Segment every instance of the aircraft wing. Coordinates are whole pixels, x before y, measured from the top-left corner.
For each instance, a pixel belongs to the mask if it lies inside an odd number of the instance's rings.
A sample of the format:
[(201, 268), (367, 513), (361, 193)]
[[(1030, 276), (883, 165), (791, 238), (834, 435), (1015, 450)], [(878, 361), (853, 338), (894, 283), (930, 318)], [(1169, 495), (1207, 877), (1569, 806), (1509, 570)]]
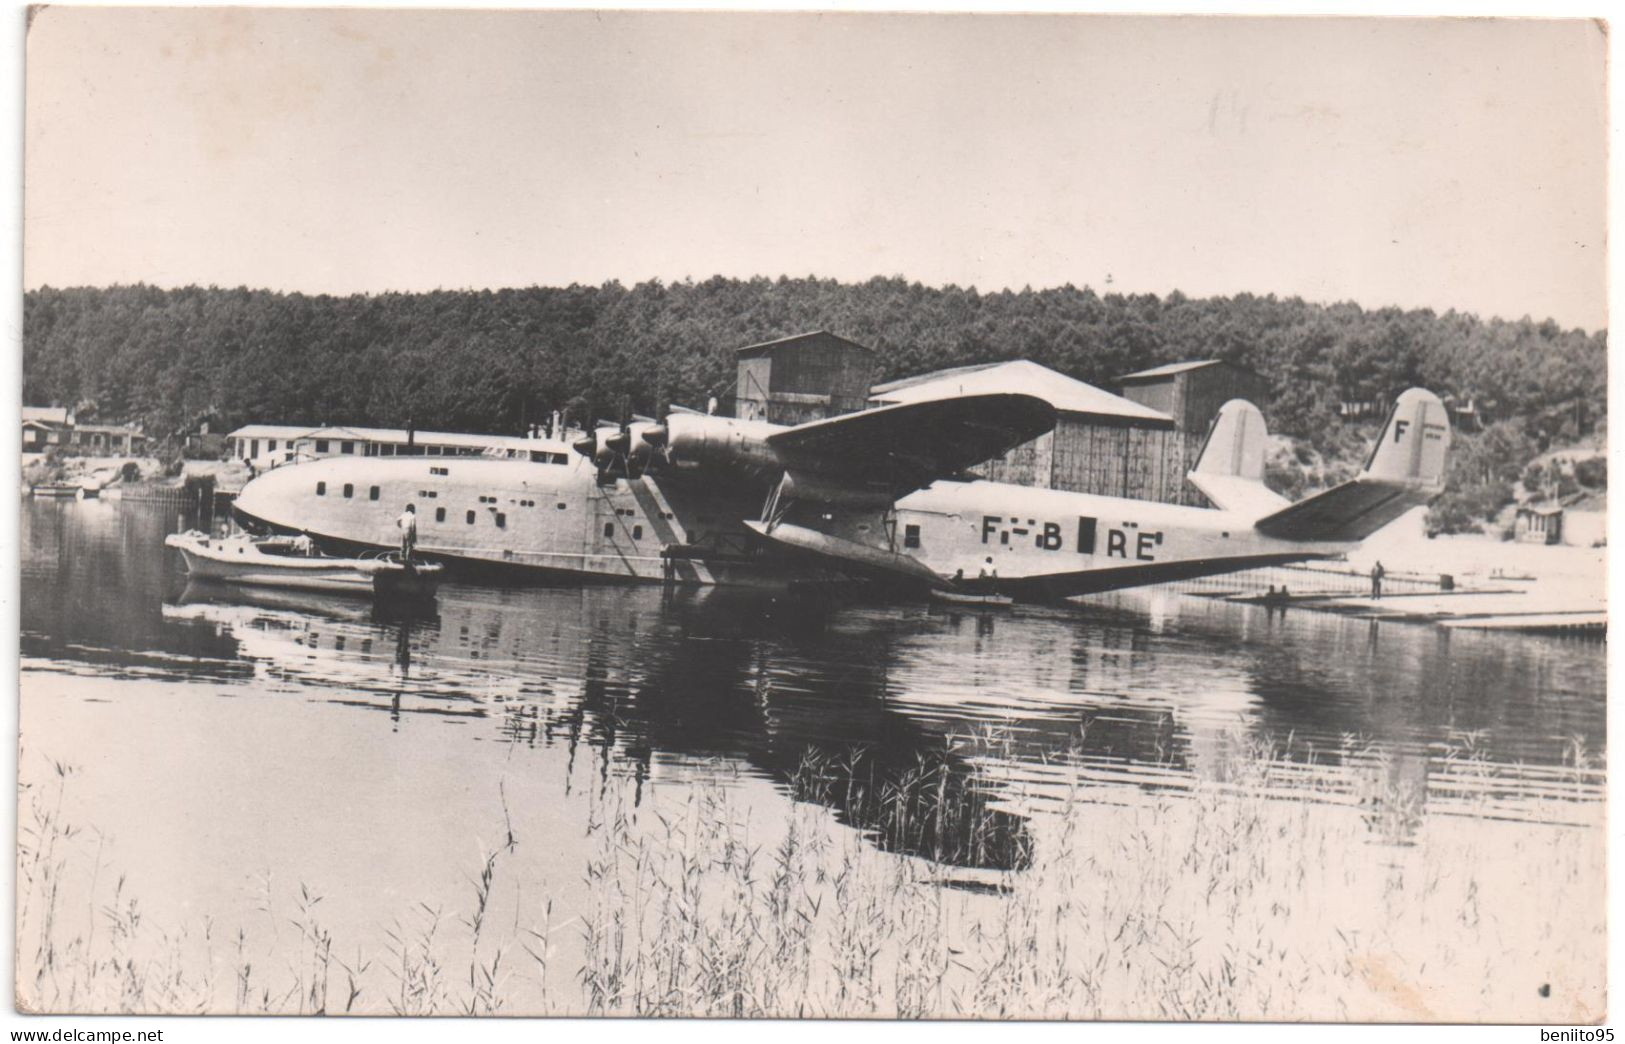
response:
[(899, 404), (807, 423), (769, 436), (767, 442), (789, 469), (814, 474), (832, 482), (866, 487), (884, 486), (898, 496), (1000, 455), (1053, 429), (1057, 415), (1050, 403), (1030, 395), (1000, 393)]

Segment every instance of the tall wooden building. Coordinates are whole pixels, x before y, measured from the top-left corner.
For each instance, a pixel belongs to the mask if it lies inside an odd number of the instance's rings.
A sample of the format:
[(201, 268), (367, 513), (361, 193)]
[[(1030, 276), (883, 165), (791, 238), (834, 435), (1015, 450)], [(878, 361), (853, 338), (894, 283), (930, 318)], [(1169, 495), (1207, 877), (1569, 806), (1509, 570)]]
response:
[(790, 425), (866, 409), (870, 387), (878, 375), (878, 361), (872, 349), (826, 331), (816, 331), (737, 349), (736, 417)]
[(872, 389), (871, 402), (878, 405), (999, 392), (1029, 394), (1049, 402), (1057, 409), (1057, 425), (1050, 432), (972, 470), (987, 479), (1021, 485), (1191, 505), (1206, 505), (1206, 500), (1184, 479), (1197, 450), (1168, 414), (1115, 395), (1027, 360), (955, 368), (881, 384)]
[(1236, 398), (1246, 399), (1262, 409), (1268, 405), (1269, 384), (1262, 376), (1247, 368), (1224, 360), (1200, 360), (1174, 363), (1128, 374), (1117, 379), (1122, 396), (1169, 415), (1180, 430), (1205, 436), (1213, 418), (1224, 403)]
[(999, 392), (1029, 394), (1049, 402), (1057, 409), (1057, 425), (1050, 432), (972, 470), (987, 479), (1021, 485), (1206, 507), (1208, 502), (1185, 477), (1197, 459), (1214, 413), (1229, 398), (1242, 397), (1261, 404), (1268, 387), (1260, 376), (1242, 367), (1218, 360), (1175, 364), (1121, 377), (1122, 397), (1027, 360), (961, 366), (878, 384), (878, 359), (871, 349), (825, 330), (738, 348), (735, 416), (792, 425), (881, 405)]

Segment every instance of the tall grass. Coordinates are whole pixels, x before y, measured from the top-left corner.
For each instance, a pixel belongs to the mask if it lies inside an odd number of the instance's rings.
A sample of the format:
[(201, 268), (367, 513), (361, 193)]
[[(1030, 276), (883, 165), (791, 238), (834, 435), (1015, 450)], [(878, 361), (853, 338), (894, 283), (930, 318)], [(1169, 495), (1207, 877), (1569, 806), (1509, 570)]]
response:
[[(851, 755), (809, 756), (792, 782), (789, 812), (769, 823), (756, 821), (726, 779), (643, 789), (609, 777), (591, 799), (579, 886), (528, 897), (498, 919), (495, 900), (533, 840), (515, 837), (500, 793), (508, 835), (469, 869), (467, 892), (455, 900), (414, 902), (383, 928), (381, 948), (335, 938), (323, 916), (330, 899), (303, 885), (277, 889), (268, 878), (245, 927), (219, 932), (232, 910), (193, 926), (153, 926), (123, 879), (106, 880), (101, 842), (62, 818), (73, 769), (56, 763), (25, 785), (19, 842), (18, 1001), (34, 1011), (1046, 1018), (1508, 1020), (1582, 1022), (1604, 1014), (1603, 831), (1599, 828), (1504, 822), (1493, 817), (1488, 783), (1483, 816), (1422, 816), (1426, 784), (1373, 761), (1353, 802), (1331, 805), (1268, 747), (1238, 736), (1222, 769), (1176, 793), (1114, 788), (1107, 803), (1073, 788), (1030, 797), (1024, 811), (1043, 818), (1043, 829), (1011, 831), (1019, 786), (995, 794), (950, 777), (947, 765), (925, 761), (884, 781), (855, 771)], [(1576, 749), (1574, 773), (1594, 772), (1595, 756)], [(1489, 778), (1496, 768), (1469, 749), (1460, 754)]]

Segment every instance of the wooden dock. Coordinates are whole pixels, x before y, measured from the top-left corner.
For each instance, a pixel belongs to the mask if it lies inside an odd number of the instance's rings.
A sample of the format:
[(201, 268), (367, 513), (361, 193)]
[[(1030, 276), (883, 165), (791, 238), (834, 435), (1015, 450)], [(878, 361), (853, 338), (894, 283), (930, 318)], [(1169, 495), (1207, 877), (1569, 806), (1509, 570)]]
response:
[(1299, 594), (1272, 598), (1251, 593), (1213, 596), (1226, 601), (1280, 608), (1292, 607), (1337, 614), (1363, 620), (1426, 623), (1453, 629), (1568, 635), (1603, 640), (1606, 636), (1607, 620), (1605, 599), (1585, 592), (1544, 592), (1506, 586), (1502, 588), (1446, 591), (1409, 591), (1384, 594), (1380, 600), (1364, 596), (1328, 594)]
[(1605, 612), (1576, 611), (1567, 613), (1541, 613), (1462, 618), (1439, 621), (1440, 626), (1456, 629), (1477, 630), (1495, 630), (1588, 637), (1602, 639), (1606, 637), (1607, 621)]

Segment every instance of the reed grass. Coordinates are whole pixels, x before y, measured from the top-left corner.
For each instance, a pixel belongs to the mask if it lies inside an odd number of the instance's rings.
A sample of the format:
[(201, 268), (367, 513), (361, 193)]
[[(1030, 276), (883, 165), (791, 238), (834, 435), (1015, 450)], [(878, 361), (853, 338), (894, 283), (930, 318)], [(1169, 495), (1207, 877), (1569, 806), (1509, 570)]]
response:
[[(1237, 735), (1221, 767), (1179, 790), (1075, 789), (972, 788), (929, 760), (884, 780), (866, 777), (850, 754), (810, 756), (791, 782), (788, 812), (771, 823), (755, 822), (726, 778), (640, 788), (609, 775), (591, 798), (581, 886), (522, 899), (500, 920), (493, 899), (525, 855), (500, 795), (508, 836), (469, 869), (469, 889), (451, 908), (418, 900), (383, 927), (381, 948), (335, 938), (323, 916), (329, 898), (302, 884), (281, 888), (267, 878), (243, 925), (222, 934), (229, 910), (197, 925), (154, 926), (122, 877), (108, 882), (101, 839), (63, 818), (74, 769), (52, 761), (23, 785), (18, 854), (18, 1006), (30, 1011), (448, 1015), (585, 1014), (649, 1016), (1152, 1019), (1363, 1019), (1585, 1022), (1604, 1015), (1603, 831), (1597, 826), (1501, 822), (1494, 816), (1495, 767), (1467, 742), (1452, 755), (1483, 777), (1481, 814), (1422, 816), (1426, 785), (1373, 758), (1352, 798), (1320, 792), (1271, 748)], [(1010, 804), (1045, 820), (1045, 827), (1011, 836)], [(956, 756), (972, 760), (1001, 738), (958, 737)], [(1576, 746), (1574, 777), (1598, 773), (1598, 757)], [(859, 828), (839, 824), (831, 807), (843, 809)], [(561, 908), (565, 892), (585, 899)]]

